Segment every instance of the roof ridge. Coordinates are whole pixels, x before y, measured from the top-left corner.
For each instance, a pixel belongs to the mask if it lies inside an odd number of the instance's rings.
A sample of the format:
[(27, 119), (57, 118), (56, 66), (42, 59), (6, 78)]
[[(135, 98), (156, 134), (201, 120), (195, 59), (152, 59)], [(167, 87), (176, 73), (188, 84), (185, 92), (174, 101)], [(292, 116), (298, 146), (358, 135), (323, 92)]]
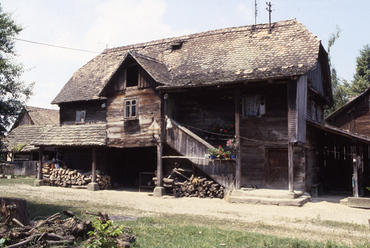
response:
[[(269, 23), (263, 23), (261, 24), (256, 24), (234, 27), (229, 27), (225, 28), (206, 31), (185, 35), (175, 37), (171, 37), (157, 40), (122, 46), (113, 48), (105, 49), (101, 54), (106, 54), (112, 52), (116, 52), (120, 51), (137, 49), (150, 46), (155, 46), (161, 44), (170, 43), (176, 41), (181, 41), (188, 40), (194, 38), (204, 37), (209, 36), (216, 35), (224, 33), (244, 32), (250, 29), (252, 30), (263, 29), (269, 29)], [(298, 23), (304, 26), (294, 18), (287, 20), (274, 22), (272, 23), (275, 27), (277, 23), (280, 26), (291, 25), (295, 23)]]

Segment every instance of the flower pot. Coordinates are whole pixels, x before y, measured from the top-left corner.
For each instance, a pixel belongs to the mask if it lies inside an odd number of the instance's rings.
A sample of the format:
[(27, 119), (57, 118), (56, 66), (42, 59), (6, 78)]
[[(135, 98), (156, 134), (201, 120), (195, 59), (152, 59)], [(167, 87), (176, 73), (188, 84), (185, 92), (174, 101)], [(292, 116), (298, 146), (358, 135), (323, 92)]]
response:
[(213, 159), (217, 158), (213, 155), (210, 155), (211, 160), (212, 159)]
[(237, 157), (235, 156), (237, 155), (233, 154), (232, 153), (231, 158), (235, 159)]

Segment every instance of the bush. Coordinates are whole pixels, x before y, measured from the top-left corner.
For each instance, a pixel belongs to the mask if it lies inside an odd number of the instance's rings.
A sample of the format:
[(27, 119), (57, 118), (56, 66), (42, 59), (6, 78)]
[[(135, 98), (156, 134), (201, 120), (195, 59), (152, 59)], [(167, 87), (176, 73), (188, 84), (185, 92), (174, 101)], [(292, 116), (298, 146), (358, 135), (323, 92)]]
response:
[(93, 226), (96, 230), (88, 232), (88, 235), (92, 236), (92, 237), (87, 246), (89, 248), (93, 248), (118, 247), (117, 243), (116, 238), (122, 235), (124, 226), (113, 227), (113, 222), (112, 220), (108, 220), (108, 221), (104, 223), (100, 220), (97, 220), (93, 222)]

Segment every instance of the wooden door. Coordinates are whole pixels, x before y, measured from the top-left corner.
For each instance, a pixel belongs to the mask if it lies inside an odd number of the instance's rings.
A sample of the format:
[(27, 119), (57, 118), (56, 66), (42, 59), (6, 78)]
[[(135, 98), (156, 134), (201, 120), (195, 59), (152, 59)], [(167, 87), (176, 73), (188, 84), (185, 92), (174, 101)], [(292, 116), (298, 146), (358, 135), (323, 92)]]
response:
[(268, 181), (269, 185), (279, 188), (286, 188), (288, 185), (288, 153), (287, 149), (269, 149), (268, 152)]

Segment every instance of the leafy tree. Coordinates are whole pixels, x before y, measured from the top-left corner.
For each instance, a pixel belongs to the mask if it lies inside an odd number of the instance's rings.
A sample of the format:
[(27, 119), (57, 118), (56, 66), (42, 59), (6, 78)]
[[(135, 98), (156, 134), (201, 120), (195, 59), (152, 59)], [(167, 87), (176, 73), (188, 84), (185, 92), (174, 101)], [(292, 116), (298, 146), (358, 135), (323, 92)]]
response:
[(339, 77), (336, 70), (332, 64), (331, 61), (330, 52), (331, 48), (335, 43), (335, 42), (339, 37), (339, 35), (341, 31), (339, 27), (337, 27), (337, 31), (330, 36), (328, 43), (328, 57), (329, 63), (331, 70), (331, 76), (333, 95), (333, 99), (334, 101), (333, 106), (329, 109), (325, 111), (325, 115), (327, 116), (342, 106), (348, 101), (349, 95), (349, 84), (347, 81), (340, 78)]
[(4, 12), (0, 5), (0, 137), (2, 137), (14, 119), (18, 114), (24, 104), (32, 93), (33, 83), (27, 84), (19, 79), (24, 70), (22, 65), (15, 61), (16, 54), (14, 46), (14, 38), (19, 34), (22, 29), (19, 25), (16, 24), (9, 13)]
[(360, 55), (356, 60), (356, 72), (354, 76), (354, 79), (350, 88), (350, 92), (351, 96), (356, 96), (364, 92), (370, 85), (370, 48), (368, 44), (367, 43), (360, 51)]

